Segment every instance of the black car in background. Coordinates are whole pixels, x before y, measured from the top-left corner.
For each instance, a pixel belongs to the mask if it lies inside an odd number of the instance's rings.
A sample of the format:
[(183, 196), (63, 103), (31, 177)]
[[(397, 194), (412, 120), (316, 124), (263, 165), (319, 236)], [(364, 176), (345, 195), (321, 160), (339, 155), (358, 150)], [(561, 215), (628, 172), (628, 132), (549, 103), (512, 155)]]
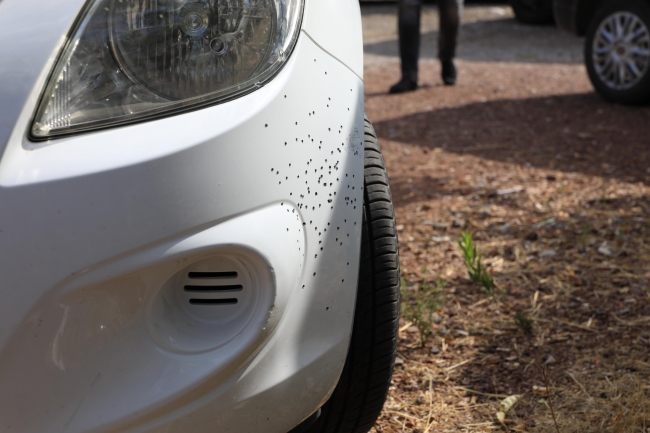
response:
[(528, 24), (548, 24), (553, 22), (553, 0), (510, 0), (510, 4), (514, 12), (517, 19), (522, 22)]
[(630, 104), (641, 104), (650, 102), (650, 0), (554, 0), (553, 5), (555, 20), (560, 29), (579, 36), (585, 36), (585, 61), (590, 79), (597, 92), (608, 101)]

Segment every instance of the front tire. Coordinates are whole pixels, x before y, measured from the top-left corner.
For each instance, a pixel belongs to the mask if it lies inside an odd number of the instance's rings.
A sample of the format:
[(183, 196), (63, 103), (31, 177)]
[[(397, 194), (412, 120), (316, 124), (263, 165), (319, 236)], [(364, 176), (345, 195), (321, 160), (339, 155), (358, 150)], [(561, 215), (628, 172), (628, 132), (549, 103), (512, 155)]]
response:
[(353, 329), (348, 353), (341, 377), (331, 397), (322, 408), (321, 414), (312, 426), (305, 430), (309, 433), (365, 433), (373, 426), (381, 411), (390, 385), (397, 344), (400, 294), (400, 281), (397, 233), (390, 189), (384, 162), (374, 129), (366, 117), (365, 122), (363, 219), (360, 267)]
[(510, 0), (511, 7), (512, 7), (516, 17), (521, 22), (527, 24), (535, 24), (539, 25), (544, 24), (549, 24), (554, 21), (553, 12), (552, 0)]
[(585, 61), (590, 80), (598, 93), (607, 101), (628, 104), (642, 104), (650, 101), (650, 6), (645, 2), (634, 0), (619, 0), (609, 2), (596, 12), (587, 32), (585, 43)]

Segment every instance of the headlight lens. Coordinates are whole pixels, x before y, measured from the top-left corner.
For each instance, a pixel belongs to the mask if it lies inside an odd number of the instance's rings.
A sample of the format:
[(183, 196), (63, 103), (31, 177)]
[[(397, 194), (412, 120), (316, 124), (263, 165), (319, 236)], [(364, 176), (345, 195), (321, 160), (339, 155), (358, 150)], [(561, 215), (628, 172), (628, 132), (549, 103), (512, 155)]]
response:
[(214, 103), (236, 97), (264, 84), (281, 68), (295, 44), (302, 14), (303, 0), (90, 0), (50, 78), (36, 114), (31, 133), (37, 139), (129, 122), (206, 103)]

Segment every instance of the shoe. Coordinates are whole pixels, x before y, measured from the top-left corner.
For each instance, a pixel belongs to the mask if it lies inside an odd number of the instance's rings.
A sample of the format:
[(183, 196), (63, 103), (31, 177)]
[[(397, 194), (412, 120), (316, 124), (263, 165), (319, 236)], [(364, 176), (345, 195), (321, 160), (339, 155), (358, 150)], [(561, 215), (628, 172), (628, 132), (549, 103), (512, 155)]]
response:
[(402, 93), (416, 90), (418, 86), (416, 82), (408, 78), (402, 78), (401, 80), (390, 88), (389, 93), (392, 94)]
[(452, 60), (446, 60), (441, 62), (442, 66), (442, 78), (445, 85), (454, 85), (457, 80), (457, 71), (454, 64)]

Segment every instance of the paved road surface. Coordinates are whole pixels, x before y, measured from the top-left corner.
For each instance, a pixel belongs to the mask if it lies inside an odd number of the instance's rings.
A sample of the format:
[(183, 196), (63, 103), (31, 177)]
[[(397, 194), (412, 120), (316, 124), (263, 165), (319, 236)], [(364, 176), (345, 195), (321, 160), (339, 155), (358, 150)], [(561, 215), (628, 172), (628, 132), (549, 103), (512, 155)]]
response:
[[(465, 7), (458, 51), (459, 59), (476, 62), (501, 62), (573, 64), (582, 63), (582, 39), (565, 34), (553, 26), (532, 26), (522, 24), (516, 21), (510, 7), (503, 5), (469, 5)], [(398, 61), (397, 30), (397, 7), (395, 3), (385, 4), (362, 4), (365, 57), (366, 65), (371, 66)], [(422, 21), (422, 57), (425, 61), (437, 58), (438, 13), (434, 5), (424, 6)]]

